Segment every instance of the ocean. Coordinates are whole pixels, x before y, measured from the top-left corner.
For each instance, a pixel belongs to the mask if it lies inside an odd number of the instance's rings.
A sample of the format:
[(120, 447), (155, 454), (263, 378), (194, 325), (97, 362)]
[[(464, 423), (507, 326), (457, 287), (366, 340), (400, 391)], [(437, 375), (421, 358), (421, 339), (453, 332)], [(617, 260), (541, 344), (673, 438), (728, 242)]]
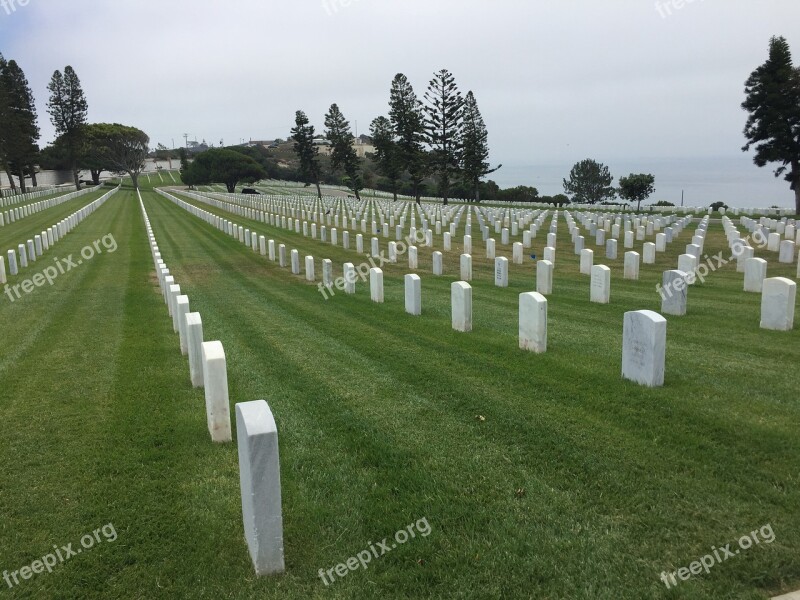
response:
[[(614, 177), (613, 185), (618, 185), (619, 177), (634, 173), (649, 173), (655, 176), (656, 191), (644, 205), (663, 200), (680, 206), (683, 191), (685, 206), (706, 206), (719, 200), (732, 207), (767, 207), (774, 206), (794, 208), (794, 194), (783, 177), (775, 178), (773, 165), (762, 168), (757, 167), (750, 156), (743, 153), (738, 156), (690, 159), (639, 159), (611, 161), (605, 162)], [(552, 163), (548, 164), (505, 164), (500, 170), (488, 176), (503, 188), (524, 185), (536, 187), (541, 195), (553, 195), (564, 192), (562, 180), (567, 177), (574, 163)]]

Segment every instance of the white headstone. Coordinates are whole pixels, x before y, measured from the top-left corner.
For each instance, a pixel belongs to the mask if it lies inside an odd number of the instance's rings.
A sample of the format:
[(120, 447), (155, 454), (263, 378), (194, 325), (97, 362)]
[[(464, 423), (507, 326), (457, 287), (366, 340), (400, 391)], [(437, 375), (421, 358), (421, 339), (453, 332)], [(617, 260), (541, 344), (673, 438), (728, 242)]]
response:
[(610, 302), (610, 268), (604, 265), (594, 265), (591, 270), (590, 293), (590, 301), (594, 303), (607, 304)]
[(797, 284), (787, 278), (777, 277), (763, 280), (763, 285), (761, 309), (761, 319), (760, 328), (765, 329), (790, 332), (793, 328)]
[(523, 244), (519, 242), (515, 242), (512, 246), (512, 257), (513, 263), (519, 265), (523, 264), (524, 255), (523, 250)]
[(542, 294), (535, 292), (528, 292), (519, 295), (519, 348), (537, 353), (547, 352), (547, 300)]
[(496, 244), (494, 238), (490, 238), (486, 240), (486, 258), (492, 260), (496, 259)]
[(662, 299), (661, 310), (662, 313), (676, 316), (682, 316), (686, 314), (687, 308), (687, 298), (688, 286), (687, 282), (688, 274), (680, 270), (668, 270), (663, 273), (662, 280), (662, 285), (659, 291)]
[(693, 285), (695, 281), (695, 276), (698, 266), (698, 260), (693, 254), (683, 254), (678, 257), (678, 270), (685, 272), (689, 275), (687, 282), (688, 284)]
[(285, 571), (281, 496), (280, 467), (277, 426), (268, 404), (264, 400), (240, 403), (235, 405), (244, 533), (257, 576), (280, 573)]
[(647, 310), (626, 312), (624, 316), (623, 340), (622, 377), (648, 387), (661, 387), (664, 382), (666, 346), (666, 334), (667, 322), (665, 318), (657, 313)]
[(606, 256), (608, 259), (615, 260), (617, 259), (617, 253), (618, 243), (616, 239), (609, 239), (606, 243)]
[(495, 260), (495, 286), (500, 287), (508, 287), (508, 259), (505, 257), (497, 257)]
[(345, 263), (343, 266), (343, 275), (345, 286), (345, 290), (344, 290), (346, 294), (355, 294), (355, 285), (357, 277), (358, 276), (353, 263)]
[(178, 324), (178, 328), (180, 347), (182, 355), (188, 355), (188, 337), (186, 327), (186, 317), (189, 313), (189, 299), (187, 295), (178, 295), (175, 300), (176, 310), (176, 316)]
[(433, 268), (433, 274), (440, 277), (443, 273), (443, 257), (442, 253), (438, 251), (434, 251), (432, 254)]
[(639, 280), (640, 262), (640, 254), (634, 251), (627, 251), (624, 256), (624, 279), (633, 280)]
[(790, 240), (785, 240), (780, 243), (779, 250), (779, 263), (787, 264), (791, 264), (794, 262), (795, 254), (795, 245), (794, 241)]
[(468, 254), (462, 254), (460, 258), (460, 276), (463, 281), (472, 281), (472, 257)]
[(631, 230), (627, 230), (624, 234), (624, 243), (623, 245), (626, 249), (634, 247), (634, 235)]
[(407, 313), (418, 317), (421, 313), (421, 280), (419, 276), (415, 274), (407, 274), (404, 279), (405, 283), (405, 309)]
[(537, 292), (543, 295), (548, 295), (552, 294), (553, 282), (553, 266), (551, 262), (546, 260), (541, 260), (537, 262), (536, 276), (537, 288)]
[(322, 264), (322, 280), (323, 286), (331, 288), (330, 287), (334, 286), (332, 261), (329, 259), (323, 259)]
[(457, 331), (464, 332), (470, 332), (472, 329), (472, 288), (466, 281), (459, 281), (451, 283), (452, 328)]
[(370, 268), (370, 292), (372, 301), (378, 303), (384, 303), (383, 271), (379, 268)]
[(762, 293), (763, 283), (766, 278), (767, 270), (767, 261), (760, 258), (750, 258), (745, 261), (744, 288), (744, 292)]
[(213, 442), (228, 442), (232, 440), (231, 432), (226, 361), (222, 343), (218, 341), (202, 342), (201, 348), (208, 428)]
[(315, 281), (315, 270), (314, 257), (309, 255), (305, 257), (305, 267), (306, 281), (312, 282)]
[(194, 313), (188, 313), (185, 318), (188, 344), (188, 350), (190, 373), (190, 379), (193, 387), (198, 388), (204, 385), (202, 354), (203, 332), (201, 314), (196, 312)]
[(591, 270), (593, 265), (594, 251), (591, 249), (585, 249), (581, 251), (580, 260), (580, 274), (587, 275), (591, 275)]
[(643, 264), (654, 264), (656, 259), (656, 245), (651, 242), (646, 242), (643, 246)]

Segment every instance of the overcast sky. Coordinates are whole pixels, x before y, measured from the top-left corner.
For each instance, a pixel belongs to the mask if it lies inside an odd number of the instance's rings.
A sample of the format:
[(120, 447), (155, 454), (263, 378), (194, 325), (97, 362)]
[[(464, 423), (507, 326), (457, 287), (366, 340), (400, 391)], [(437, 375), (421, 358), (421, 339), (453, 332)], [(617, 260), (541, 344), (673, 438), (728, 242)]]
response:
[(77, 71), (89, 102), (89, 119), (136, 125), (150, 135), (152, 144), (182, 145), (183, 134), (216, 143), (287, 136), (297, 109), (305, 110), (319, 130), (329, 104), (336, 102), (359, 133), (366, 133), (372, 118), (386, 113), (390, 83), (396, 72), (406, 73), (421, 98), (434, 70), (449, 68), (463, 92), (473, 90), (488, 127), (493, 161), (511, 165), (571, 162), (590, 157), (603, 161), (650, 158), (736, 156), (744, 142), (743, 84), (749, 73), (766, 59), (769, 37), (784, 34), (800, 60), (800, 3), (795, 0), (605, 0), (280, 0), (26, 0), (0, 0), (0, 53), (19, 62), (34, 89), (45, 143), (53, 137), (46, 109), (47, 84), (53, 71), (69, 64)]

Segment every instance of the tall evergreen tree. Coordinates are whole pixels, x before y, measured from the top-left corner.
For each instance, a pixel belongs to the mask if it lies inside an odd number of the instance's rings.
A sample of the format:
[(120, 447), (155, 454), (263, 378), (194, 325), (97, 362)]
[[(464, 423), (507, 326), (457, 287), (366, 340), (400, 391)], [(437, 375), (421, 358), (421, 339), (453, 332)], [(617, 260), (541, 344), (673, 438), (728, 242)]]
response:
[(296, 111), (295, 127), (290, 130), (294, 141), (294, 150), (297, 155), (300, 162), (300, 172), (306, 184), (315, 183), (317, 190), (319, 199), (322, 198), (320, 186), (320, 167), (318, 157), (318, 149), (314, 143), (314, 127), (311, 125), (307, 116), (303, 111)]
[(332, 143), (331, 156), (331, 165), (334, 170), (342, 169), (346, 176), (346, 184), (354, 193), (356, 199), (360, 200), (360, 190), (364, 187), (361, 174), (360, 161), (353, 145), (354, 139), (349, 123), (339, 109), (338, 105), (333, 103), (325, 117), (326, 137)]
[(770, 41), (769, 57), (765, 63), (759, 67), (750, 75), (745, 84), (746, 99), (742, 104), (743, 108), (750, 113), (744, 131), (747, 143), (741, 150), (746, 151), (755, 146), (754, 163), (761, 168), (772, 162), (781, 163), (775, 171), (775, 177), (784, 176), (795, 196), (796, 212), (800, 215), (800, 69), (793, 66), (789, 45), (784, 37), (773, 37)]
[(78, 161), (85, 138), (84, 129), (87, 122), (88, 105), (81, 86), (79, 78), (71, 66), (66, 66), (63, 75), (59, 70), (55, 71), (48, 86), (50, 97), (48, 104), (48, 110), (57, 134), (61, 136), (69, 159), (76, 189), (80, 189)]
[(2, 72), (3, 86), (6, 92), (8, 100), (8, 113), (4, 122), (5, 136), (5, 151), (10, 171), (17, 174), (20, 184), (20, 189), (24, 194), (27, 190), (25, 179), (28, 173), (35, 175), (34, 166), (39, 150), (36, 142), (39, 138), (39, 131), (36, 112), (32, 94), (27, 80), (22, 70), (14, 60), (9, 60)]
[(425, 107), (427, 140), (431, 148), (431, 162), (433, 173), (437, 176), (439, 183), (439, 193), (443, 198), (443, 204), (447, 205), (452, 181), (458, 176), (460, 167), (464, 99), (458, 89), (453, 76), (447, 69), (434, 73), (425, 96), (427, 103)]
[[(9, 118), (9, 103), (8, 92), (6, 87), (4, 73), (7, 67), (7, 63), (2, 54), (0, 54), (0, 123), (7, 123)], [(0, 127), (0, 167), (6, 174), (14, 193), (16, 193), (16, 184), (9, 166), (7, 154), (7, 148), (9, 133), (8, 127)]]
[(373, 120), (370, 127), (370, 131), (375, 149), (375, 154), (374, 158), (380, 173), (389, 180), (394, 199), (397, 200), (397, 186), (403, 170), (401, 158), (395, 132), (391, 122), (388, 118), (382, 116)]
[(426, 156), (424, 148), (425, 134), (425, 121), (422, 105), (405, 75), (397, 74), (393, 80), (391, 87), (389, 104), (390, 108), (389, 117), (398, 139), (399, 154), (402, 168), (409, 173), (416, 202), (420, 204), (421, 184), (426, 174)]
[(475, 201), (480, 202), (480, 182), (483, 177), (500, 169), (502, 165), (491, 168), (489, 162), (488, 133), (483, 119), (472, 91), (469, 91), (465, 98), (463, 112), (463, 127), (461, 145), (462, 149), (461, 158), (461, 171), (465, 182), (473, 190)]

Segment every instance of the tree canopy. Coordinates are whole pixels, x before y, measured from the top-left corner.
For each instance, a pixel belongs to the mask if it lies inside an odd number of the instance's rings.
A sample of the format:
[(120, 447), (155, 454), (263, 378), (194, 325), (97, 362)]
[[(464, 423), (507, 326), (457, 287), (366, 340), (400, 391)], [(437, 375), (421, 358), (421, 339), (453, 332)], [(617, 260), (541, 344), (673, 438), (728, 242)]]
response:
[(483, 177), (500, 169), (502, 165), (491, 169), (489, 161), (488, 133), (473, 92), (469, 91), (465, 97), (463, 111), (463, 127), (461, 141), (461, 167), (463, 180), (472, 188), (474, 198), (476, 202), (480, 202), (480, 182)]
[(389, 117), (398, 140), (399, 155), (403, 170), (408, 171), (411, 181), (414, 196), (419, 204), (421, 192), (420, 186), (426, 174), (426, 156), (423, 144), (425, 140), (425, 121), (422, 104), (416, 95), (412, 86), (405, 75), (398, 73), (391, 83), (389, 106)]
[(344, 180), (345, 185), (354, 192), (356, 199), (360, 200), (360, 191), (363, 187), (360, 166), (360, 161), (353, 145), (354, 139), (349, 125), (337, 104), (333, 103), (325, 117), (326, 137), (331, 143), (331, 166), (334, 171), (338, 169), (343, 170), (346, 176)]
[(241, 181), (250, 183), (266, 177), (266, 172), (254, 159), (242, 153), (226, 148), (208, 150), (197, 155), (195, 159), (189, 164), (186, 172), (182, 174), (182, 178), (185, 183), (192, 186), (219, 183), (225, 184), (229, 193), (235, 192), (237, 184)]
[(592, 159), (586, 159), (575, 164), (570, 173), (569, 179), (564, 179), (563, 184), (565, 192), (573, 195), (573, 202), (594, 204), (613, 199), (617, 192), (612, 185), (613, 179), (607, 166)]
[(314, 142), (314, 136), (315, 130), (313, 125), (311, 125), (306, 113), (302, 111), (297, 111), (295, 118), (295, 127), (292, 128), (291, 132), (294, 143), (294, 150), (300, 163), (300, 174), (306, 184), (315, 184), (317, 189), (318, 197), (322, 198), (320, 186), (320, 177), (321, 173), (318, 155), (318, 149)]
[(654, 176), (650, 174), (630, 174), (629, 176), (620, 178), (619, 183), (619, 196), (623, 199), (629, 202), (637, 202), (637, 211), (639, 211), (642, 202), (655, 192)]
[(35, 170), (34, 166), (39, 150), (37, 143), (40, 133), (37, 121), (37, 115), (32, 93), (23, 71), (13, 59), (5, 63), (4, 59), (0, 63), (0, 85), (3, 108), (2, 137), (2, 146), (4, 166), (9, 176), (13, 173), (18, 176), (22, 193), (27, 190), (26, 176), (33, 177), (35, 186)]
[(76, 189), (80, 189), (79, 172), (79, 159), (84, 141), (84, 129), (87, 121), (88, 105), (78, 77), (71, 66), (66, 66), (63, 75), (59, 70), (55, 71), (48, 86), (50, 94), (48, 109), (52, 122), (57, 134), (62, 138), (61, 142), (65, 150), (71, 168)]
[(754, 163), (762, 168), (769, 163), (778, 163), (775, 173), (775, 177), (784, 176), (795, 196), (796, 212), (800, 215), (800, 67), (794, 67), (788, 42), (782, 37), (772, 37), (770, 43), (768, 60), (751, 74), (745, 84), (745, 100), (741, 107), (750, 113), (743, 132), (748, 142), (741, 149), (746, 152), (755, 147)]
[(438, 180), (439, 192), (443, 199), (443, 204), (447, 205), (452, 180), (459, 175), (462, 145), (464, 100), (452, 74), (446, 68), (435, 73), (425, 94), (426, 103), (425, 108), (427, 141), (431, 148), (430, 164)]

